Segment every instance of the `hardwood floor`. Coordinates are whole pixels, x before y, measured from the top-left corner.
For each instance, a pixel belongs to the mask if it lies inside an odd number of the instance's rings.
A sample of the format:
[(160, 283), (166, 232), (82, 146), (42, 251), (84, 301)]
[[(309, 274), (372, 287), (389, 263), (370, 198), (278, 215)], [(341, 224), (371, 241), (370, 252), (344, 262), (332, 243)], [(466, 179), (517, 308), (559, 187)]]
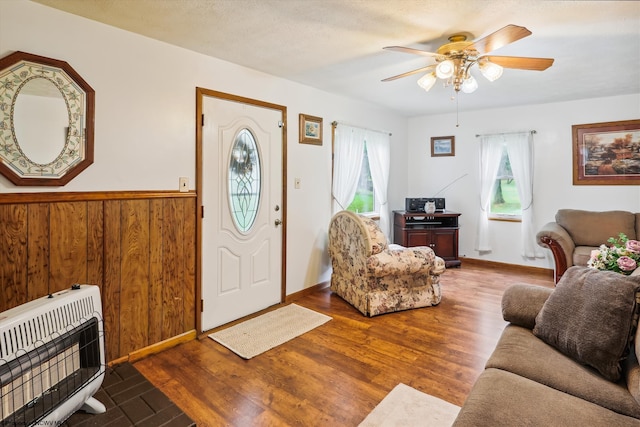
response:
[(489, 266), (470, 262), (457, 269), (448, 269), (441, 279), (443, 298), (438, 306), (388, 314), (371, 318), (365, 317), (327, 288), (303, 296), (294, 303), (332, 316), (333, 320), (295, 339), (250, 360), (244, 360), (209, 338), (192, 341), (137, 362), (134, 366), (201, 426), (357, 426), (395, 385), (403, 383), (457, 405), (462, 404), (492, 351), (506, 323), (501, 316), (500, 301), (503, 290), (513, 283), (528, 283), (548, 287), (554, 287), (551, 272)]

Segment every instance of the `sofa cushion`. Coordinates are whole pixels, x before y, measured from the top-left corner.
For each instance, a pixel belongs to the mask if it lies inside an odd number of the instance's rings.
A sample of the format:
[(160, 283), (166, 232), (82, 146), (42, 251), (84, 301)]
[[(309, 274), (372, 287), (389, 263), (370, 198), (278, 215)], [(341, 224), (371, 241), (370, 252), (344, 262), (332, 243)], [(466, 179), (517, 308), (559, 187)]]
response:
[(428, 247), (413, 247), (396, 250), (392, 250), (388, 249), (367, 258), (366, 263), (368, 272), (375, 277), (383, 277), (391, 275), (399, 276), (406, 275), (412, 275), (418, 273), (428, 274), (434, 268), (436, 257), (432, 249)]
[(566, 229), (572, 238), (576, 246), (599, 246), (606, 243), (609, 238), (614, 237), (618, 237), (619, 233), (624, 233), (630, 239), (636, 239), (636, 233), (635, 229), (636, 221), (636, 217), (633, 213), (625, 211), (617, 211), (597, 212), (567, 209), (560, 209), (556, 214), (556, 222), (561, 226)]
[(629, 356), (625, 361), (625, 366), (623, 370), (625, 374), (625, 378), (628, 390), (631, 396), (635, 399), (638, 404), (640, 404), (640, 366), (636, 357), (635, 352), (631, 352)]
[(615, 427), (638, 426), (638, 419), (626, 416), (512, 373), (498, 369), (486, 369), (477, 380), (453, 424), (453, 427), (475, 427), (479, 426), (504, 427), (522, 426), (605, 427)]
[(577, 361), (595, 367), (607, 380), (618, 381), (621, 371), (620, 361), (627, 353), (630, 341), (637, 325), (637, 308), (636, 295), (640, 290), (640, 276), (625, 276), (618, 273), (574, 266), (567, 270), (537, 316), (533, 333), (546, 342)]
[(535, 327), (535, 320), (537, 315), (543, 306), (549, 296), (553, 291), (553, 289), (534, 285), (524, 284), (513, 284), (504, 291), (502, 298), (502, 311), (503, 319), (513, 324), (531, 329)]
[(587, 266), (588, 261), (591, 257), (591, 252), (599, 248), (596, 246), (576, 246), (573, 253), (572, 260), (572, 264), (578, 266)]
[(624, 383), (605, 380), (595, 369), (578, 363), (533, 335), (532, 330), (509, 324), (505, 329), (485, 367), (502, 369), (577, 397), (622, 414), (640, 418), (640, 406), (630, 393)]

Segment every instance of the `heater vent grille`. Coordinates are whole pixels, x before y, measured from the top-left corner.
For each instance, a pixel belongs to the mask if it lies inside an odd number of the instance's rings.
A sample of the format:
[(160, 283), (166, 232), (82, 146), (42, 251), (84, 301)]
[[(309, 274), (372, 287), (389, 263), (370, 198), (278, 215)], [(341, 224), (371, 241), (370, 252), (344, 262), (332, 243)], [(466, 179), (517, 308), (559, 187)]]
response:
[(53, 308), (49, 308), (45, 311), (0, 332), (0, 359), (13, 359), (18, 351), (27, 352), (54, 339), (60, 335), (71, 330), (91, 318), (96, 312), (93, 298), (89, 296), (70, 301)]
[(0, 313), (0, 427), (5, 426), (61, 425), (63, 421), (84, 404), (96, 413), (105, 411), (105, 406), (91, 396), (99, 389), (105, 374), (104, 332), (99, 286), (83, 285), (77, 284), (68, 289), (34, 300)]

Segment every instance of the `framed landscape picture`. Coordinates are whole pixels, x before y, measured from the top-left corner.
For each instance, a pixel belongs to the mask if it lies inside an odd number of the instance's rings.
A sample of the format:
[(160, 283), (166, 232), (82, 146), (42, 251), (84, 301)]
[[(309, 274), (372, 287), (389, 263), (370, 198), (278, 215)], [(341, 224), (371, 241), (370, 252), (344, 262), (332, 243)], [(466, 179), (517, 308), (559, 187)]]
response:
[(322, 145), (323, 141), (322, 133), (323, 123), (323, 118), (303, 114), (299, 114), (299, 143), (318, 145)]
[(640, 120), (622, 121), (576, 125), (572, 125), (573, 147), (573, 185), (640, 185)]
[(431, 137), (431, 157), (446, 156), (455, 156), (455, 136), (445, 136), (443, 137)]

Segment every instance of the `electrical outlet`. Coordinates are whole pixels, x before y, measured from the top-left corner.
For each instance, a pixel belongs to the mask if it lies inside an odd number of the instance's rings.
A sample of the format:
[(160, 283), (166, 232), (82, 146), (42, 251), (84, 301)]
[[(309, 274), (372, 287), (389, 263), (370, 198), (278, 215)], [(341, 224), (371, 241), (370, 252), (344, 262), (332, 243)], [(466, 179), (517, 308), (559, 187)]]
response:
[(179, 191), (182, 192), (188, 192), (189, 190), (189, 181), (188, 177), (180, 177), (179, 180)]
[(294, 178), (294, 188), (296, 189), (300, 189), (301, 187), (301, 178)]

